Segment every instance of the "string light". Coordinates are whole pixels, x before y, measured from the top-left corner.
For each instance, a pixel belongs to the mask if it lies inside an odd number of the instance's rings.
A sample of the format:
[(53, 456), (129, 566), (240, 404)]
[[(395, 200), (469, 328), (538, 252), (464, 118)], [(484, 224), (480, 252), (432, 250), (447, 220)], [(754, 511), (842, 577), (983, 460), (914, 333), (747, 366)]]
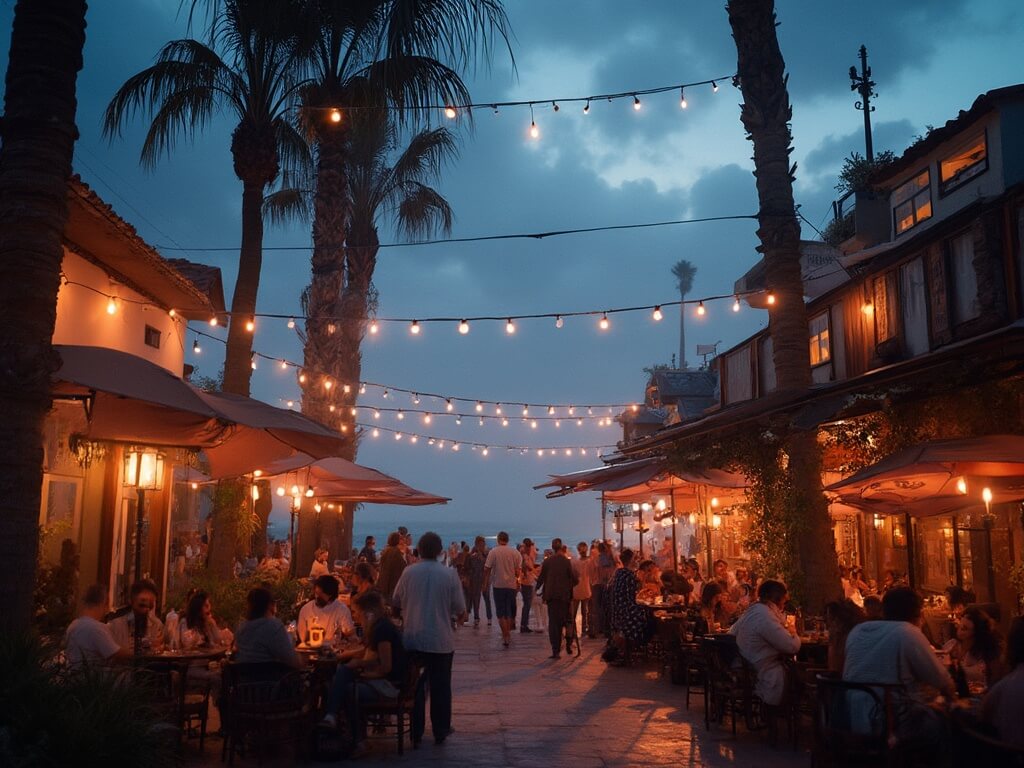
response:
[(601, 318), (599, 322), (599, 328), (602, 330), (608, 330), (610, 326), (609, 319), (608, 321), (607, 313), (604, 313)]
[(294, 329), (296, 325), (296, 322), (294, 318), (289, 318), (287, 325), (288, 329)]
[(115, 297), (111, 296), (108, 300), (106, 307), (106, 312), (110, 315), (116, 314), (117, 310), (117, 302)]
[(193, 342), (193, 353), (197, 354), (201, 353), (201, 349), (198, 337)]
[(254, 321), (250, 319), (246, 321), (245, 326), (246, 331), (252, 333), (255, 329), (255, 325)]
[(445, 108), (445, 114), (449, 119), (453, 119), (457, 116), (457, 112), (455, 108), (448, 104)]
[(732, 306), (733, 313), (738, 313), (741, 308), (740, 301), (737, 295), (734, 299)]
[(706, 315), (706, 309), (702, 300), (698, 305), (696, 311), (697, 315), (702, 316)]
[(280, 362), (280, 368), (283, 370), (287, 370), (288, 365), (287, 361), (282, 359)]
[(661, 321), (663, 318), (663, 314), (660, 305), (656, 305), (652, 313), (652, 317), (654, 321)]
[(413, 320), (409, 330), (412, 335), (419, 335), (420, 331), (420, 327), (417, 320)]
[(584, 115), (588, 115), (590, 111), (590, 100), (588, 99), (583, 109), (583, 113)]
[(370, 323), (368, 330), (371, 335), (375, 335), (378, 333), (379, 329), (378, 323), (375, 320)]
[(680, 107), (685, 110), (688, 106), (687, 100), (686, 100), (684, 87), (680, 86)]
[(766, 301), (768, 305), (773, 306), (776, 304), (776, 297), (773, 291), (769, 291), (766, 297)]
[(711, 83), (713, 93), (717, 93), (719, 89), (718, 85), (717, 85), (716, 81), (712, 80)]
[(216, 316), (212, 316), (208, 322), (211, 327), (216, 327), (218, 324), (218, 319)]
[(634, 94), (633, 101), (633, 107), (635, 111), (639, 111), (642, 107), (641, 102), (638, 96)]
[(331, 122), (336, 123), (340, 123), (342, 119), (342, 115), (340, 109), (335, 108), (330, 111), (330, 118)]
[(470, 327), (468, 321), (464, 318), (459, 324), (458, 328), (458, 332), (463, 335), (469, 334)]
[(505, 331), (506, 329), (506, 334), (511, 335), (515, 333), (516, 327), (512, 319), (513, 318), (507, 318), (506, 322)]
[(256, 356), (254, 352), (251, 356), (251, 367), (252, 371), (257, 369), (257, 365)]
[(555, 328), (560, 329), (563, 327), (564, 323), (563, 317), (561, 315), (557, 315), (555, 321)]
[(451, 413), (454, 409), (454, 405), (452, 399), (448, 398), (447, 400), (446, 398), (446, 410)]
[(534, 139), (538, 139), (540, 135), (539, 129), (535, 122), (533, 109), (533, 105), (531, 103), (530, 108), (531, 118), (531, 122), (529, 132), (530, 137)]
[(432, 420), (432, 414), (428, 413), (424, 415), (423, 419), (423, 423), (426, 424), (430, 424)]
[(479, 413), (483, 411), (483, 404), (482, 402), (478, 400), (475, 406), (475, 411)]

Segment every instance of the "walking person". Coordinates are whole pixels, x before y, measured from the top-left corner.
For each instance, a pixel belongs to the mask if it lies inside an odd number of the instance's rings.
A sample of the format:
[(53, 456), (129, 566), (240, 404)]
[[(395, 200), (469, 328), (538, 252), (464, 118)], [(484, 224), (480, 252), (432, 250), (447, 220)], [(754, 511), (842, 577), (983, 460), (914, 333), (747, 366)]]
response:
[(511, 632), (515, 624), (515, 612), (516, 592), (523, 565), (522, 555), (515, 549), (509, 546), (509, 534), (502, 530), (497, 537), (497, 546), (489, 552), (485, 561), (484, 574), (484, 592), (493, 584), (495, 609), (502, 635), (503, 644), (506, 649), (510, 646)]
[(536, 564), (536, 547), (530, 538), (524, 538), (522, 548), (522, 555), (523, 563), (520, 581), (520, 589), (522, 594), (523, 606), (520, 621), (520, 633), (526, 633), (534, 632), (529, 626), (529, 620), (538, 578), (538, 568)]
[(472, 611), (474, 620), (474, 626), (480, 626), (480, 608), (481, 598), (483, 598), (488, 625), (492, 622), (492, 611), (489, 596), (483, 591), (485, 562), (488, 554), (488, 550), (483, 536), (477, 536), (474, 542), (474, 546), (467, 559), (466, 569), (468, 578), (468, 595), (469, 599), (467, 609)]
[(592, 593), (592, 623), (596, 623), (596, 631), (592, 637), (602, 634), (611, 639), (611, 602), (608, 587), (616, 569), (615, 559), (611, 552), (607, 543), (603, 541), (597, 544), (597, 559), (593, 573), (595, 578), (591, 585)]
[(451, 678), (455, 644), (453, 623), (463, 624), (467, 617), (463, 591), (456, 572), (437, 560), (443, 553), (443, 544), (439, 535), (428, 531), (420, 539), (418, 545), (419, 561), (404, 570), (394, 590), (393, 604), (403, 617), (403, 638), (406, 650), (425, 668), (416, 692), (412, 723), (411, 737), (415, 747), (421, 742), (425, 728), (426, 700), (429, 693), (431, 726), (436, 744), (442, 744), (451, 732), (452, 701)]
[(592, 595), (591, 583), (592, 579), (591, 572), (595, 563), (589, 556), (587, 542), (579, 542), (577, 546), (578, 558), (571, 561), (573, 571), (577, 581), (573, 590), (571, 610), (571, 621), (575, 624), (577, 615), (581, 613), (581, 634), (592, 636), (590, 604)]
[(566, 653), (572, 654), (572, 639), (575, 633), (569, 633), (567, 625), (570, 620), (570, 607), (573, 597), (573, 590), (577, 582), (577, 577), (560, 539), (556, 538), (552, 540), (553, 554), (544, 561), (537, 579), (537, 584), (548, 610), (548, 631), (552, 652), (550, 659), (559, 659), (563, 633), (565, 635)]

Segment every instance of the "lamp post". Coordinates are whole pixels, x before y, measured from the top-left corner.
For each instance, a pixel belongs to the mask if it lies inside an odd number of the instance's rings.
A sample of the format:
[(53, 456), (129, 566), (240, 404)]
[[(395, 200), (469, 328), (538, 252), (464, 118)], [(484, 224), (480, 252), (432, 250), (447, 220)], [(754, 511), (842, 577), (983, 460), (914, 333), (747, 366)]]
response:
[(145, 494), (146, 490), (161, 490), (163, 485), (164, 463), (164, 455), (154, 449), (138, 448), (133, 446), (125, 454), (124, 486), (133, 487), (137, 490), (136, 511), (136, 531), (134, 553), (134, 580), (140, 579), (142, 575), (142, 538), (144, 530), (144, 516)]

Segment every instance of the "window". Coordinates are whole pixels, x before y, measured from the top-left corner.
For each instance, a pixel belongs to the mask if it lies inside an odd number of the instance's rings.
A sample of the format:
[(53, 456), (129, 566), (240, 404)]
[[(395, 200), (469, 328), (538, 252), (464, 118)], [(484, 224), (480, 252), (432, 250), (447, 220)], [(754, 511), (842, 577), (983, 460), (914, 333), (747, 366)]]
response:
[(775, 367), (773, 353), (773, 341), (771, 336), (769, 334), (760, 340), (758, 351), (759, 393), (762, 396), (776, 390), (776, 382)]
[(156, 349), (160, 349), (161, 336), (161, 332), (155, 328), (154, 328), (146, 324), (144, 334), (144, 343)]
[(930, 345), (928, 322), (928, 300), (925, 281), (925, 273), (923, 259), (919, 257), (900, 267), (902, 324), (904, 337), (904, 348), (909, 356), (915, 356), (928, 352)]
[(828, 313), (824, 312), (809, 320), (810, 363), (813, 367), (830, 361), (830, 347)]
[(874, 279), (873, 315), (875, 322), (875, 335), (876, 343), (880, 344), (894, 337), (897, 330), (896, 313), (897, 309), (896, 300), (895, 272), (891, 271)]
[(948, 241), (951, 271), (951, 282), (953, 290), (953, 311), (954, 323), (958, 324), (977, 318), (980, 314), (980, 304), (978, 300), (978, 292), (977, 275), (974, 264), (974, 235), (968, 231)]
[(986, 136), (984, 132), (967, 145), (946, 159), (939, 162), (939, 187), (940, 195), (944, 195), (987, 170), (988, 165)]
[(753, 395), (751, 364), (751, 347), (748, 345), (725, 356), (726, 369), (725, 382), (725, 395), (727, 404), (751, 399)]
[(898, 236), (932, 216), (932, 211), (930, 181), (930, 171), (926, 169), (919, 174), (896, 189), (893, 193), (895, 231)]

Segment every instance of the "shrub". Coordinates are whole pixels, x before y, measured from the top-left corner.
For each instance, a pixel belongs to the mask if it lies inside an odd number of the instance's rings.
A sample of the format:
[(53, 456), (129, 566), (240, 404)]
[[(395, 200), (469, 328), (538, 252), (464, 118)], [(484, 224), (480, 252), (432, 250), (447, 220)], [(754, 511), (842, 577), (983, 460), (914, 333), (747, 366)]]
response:
[(286, 624), (297, 617), (297, 603), (303, 593), (303, 584), (300, 580), (284, 579), (278, 582), (266, 582), (257, 577), (224, 579), (206, 570), (199, 570), (193, 576), (189, 584), (169, 593), (166, 606), (169, 610), (172, 606), (180, 612), (184, 609), (188, 591), (193, 588), (208, 592), (215, 617), (234, 630), (244, 618), (246, 611), (246, 596), (252, 588), (260, 586), (269, 587), (277, 602), (277, 615)]

